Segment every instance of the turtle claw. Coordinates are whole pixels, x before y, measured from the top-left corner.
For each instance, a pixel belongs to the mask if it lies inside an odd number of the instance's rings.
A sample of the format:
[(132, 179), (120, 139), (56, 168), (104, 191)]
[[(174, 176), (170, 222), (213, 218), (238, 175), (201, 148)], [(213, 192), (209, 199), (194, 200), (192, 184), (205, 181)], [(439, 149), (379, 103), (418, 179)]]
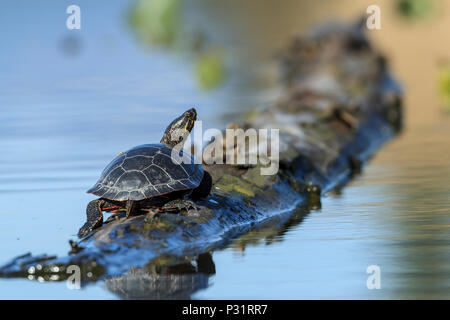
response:
[(85, 236), (101, 226), (102, 226), (103, 222), (102, 219), (93, 223), (88, 221), (79, 229), (78, 233), (78, 237), (81, 238)]
[(193, 201), (189, 200), (180, 199), (176, 199), (169, 202), (164, 205), (161, 209), (164, 211), (174, 212), (172, 211), (178, 212), (182, 210), (183, 209), (187, 211), (189, 214), (190, 209), (194, 209), (197, 214), (198, 214), (198, 209), (196, 205)]
[(145, 222), (150, 222), (154, 220), (155, 218), (159, 217), (159, 215), (160, 211), (155, 209), (150, 209), (146, 214), (146, 215), (144, 219)]
[(87, 222), (79, 229), (78, 233), (78, 237), (81, 238), (93, 231), (93, 229), (90, 223)]

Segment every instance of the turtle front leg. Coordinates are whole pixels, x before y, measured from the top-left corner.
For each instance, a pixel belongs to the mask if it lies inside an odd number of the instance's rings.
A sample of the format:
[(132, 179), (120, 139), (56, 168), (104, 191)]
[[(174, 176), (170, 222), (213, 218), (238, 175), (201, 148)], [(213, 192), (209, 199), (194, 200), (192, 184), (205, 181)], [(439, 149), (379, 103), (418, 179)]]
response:
[(163, 205), (161, 208), (162, 211), (166, 211), (173, 212), (173, 211), (177, 212), (183, 209), (185, 209), (189, 214), (189, 209), (194, 209), (196, 213), (198, 210), (196, 204), (192, 201), (184, 199), (176, 199), (171, 201), (170, 201)]
[(86, 209), (87, 221), (78, 231), (78, 236), (81, 238), (95, 229), (99, 227), (103, 224), (103, 219), (102, 208), (104, 201), (101, 199), (97, 199), (92, 201), (88, 204)]

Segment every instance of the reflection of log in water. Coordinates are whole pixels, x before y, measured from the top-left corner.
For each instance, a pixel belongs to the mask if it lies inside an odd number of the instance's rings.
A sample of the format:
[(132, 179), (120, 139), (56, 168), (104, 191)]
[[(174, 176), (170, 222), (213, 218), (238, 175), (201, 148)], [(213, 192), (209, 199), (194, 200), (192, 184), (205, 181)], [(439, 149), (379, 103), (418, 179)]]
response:
[(232, 247), (241, 251), (245, 251), (246, 247), (251, 246), (258, 245), (262, 243), (266, 245), (270, 245), (277, 242), (282, 242), (284, 239), (284, 235), (292, 228), (300, 224), (311, 210), (319, 209), (319, 206), (316, 205), (312, 207), (308, 206), (300, 206), (293, 212), (278, 215), (260, 224), (248, 232), (236, 239), (231, 244)]
[[(144, 267), (132, 269), (127, 273), (117, 277), (107, 278), (104, 282), (107, 289), (123, 299), (155, 299), (159, 300), (180, 299), (191, 299), (192, 295), (197, 292), (208, 287), (210, 277), (215, 274), (215, 265), (211, 253), (207, 252), (198, 255), (195, 259), (181, 258), (174, 256), (168, 256), (164, 255), (151, 261)], [(289, 213), (278, 215), (262, 223), (247, 233), (235, 240), (231, 245), (244, 251), (247, 246), (256, 245), (262, 241), (267, 245), (277, 242), (283, 241), (284, 234), (291, 228), (301, 223), (311, 209), (318, 209), (317, 205), (312, 208), (301, 206), (293, 214)]]
[[(98, 229), (89, 237), (73, 245), (70, 254), (64, 257), (33, 256), (29, 255), (18, 257), (0, 269), (0, 276), (48, 280), (62, 280), (68, 277), (66, 271), (70, 265), (80, 266), (83, 281), (88, 282), (115, 277), (122, 280), (111, 281), (110, 288), (121, 288), (117, 283), (123, 283), (122, 287), (127, 287), (148, 271), (142, 270), (127, 277), (120, 278), (134, 268), (141, 268), (153, 261), (158, 261), (160, 267), (174, 266), (173, 262), (165, 261), (161, 257), (195, 257), (202, 253), (224, 247), (239, 237), (243, 247), (253, 241), (248, 232), (260, 227), (269, 221), (282, 223), (257, 231), (262, 234), (270, 230), (271, 236), (265, 237), (267, 242), (278, 232), (298, 205), (314, 207), (320, 205), (321, 193), (340, 187), (359, 171), (361, 166), (383, 142), (392, 137), (401, 127), (401, 97), (396, 82), (390, 77), (385, 58), (375, 51), (361, 29), (350, 26), (332, 25), (295, 40), (283, 57), (285, 92), (275, 105), (264, 110), (255, 110), (240, 123), (241, 128), (279, 128), (280, 171), (274, 176), (262, 176), (259, 167), (214, 164), (205, 166), (213, 178), (213, 189), (209, 198), (197, 202), (199, 216), (183, 211), (179, 214), (164, 214), (157, 217), (138, 216), (111, 222)], [(177, 281), (184, 283), (187, 278), (167, 277), (167, 283), (159, 276), (148, 281), (149, 285), (164, 286)], [(125, 298), (139, 293), (124, 293)]]
[(172, 265), (167, 265), (168, 261), (174, 263), (180, 258), (163, 256), (157, 259), (162, 261), (152, 261), (144, 267), (132, 269), (126, 274), (116, 277), (109, 278), (105, 280), (105, 285), (107, 289), (123, 299), (162, 299), (166, 300), (171, 299), (190, 299), (193, 294), (198, 291), (207, 288), (209, 284), (209, 278), (215, 274), (215, 266), (210, 253), (203, 253), (196, 258), (194, 263), (188, 262)]

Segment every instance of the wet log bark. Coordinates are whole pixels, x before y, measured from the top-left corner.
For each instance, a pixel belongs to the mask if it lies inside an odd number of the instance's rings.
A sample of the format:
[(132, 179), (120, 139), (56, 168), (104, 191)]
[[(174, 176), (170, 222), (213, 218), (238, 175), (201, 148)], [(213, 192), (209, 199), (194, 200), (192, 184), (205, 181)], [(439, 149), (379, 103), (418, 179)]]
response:
[[(69, 265), (76, 265), (81, 268), (83, 281), (94, 281), (98, 279), (116, 277), (116, 282), (132, 268), (148, 266), (168, 268), (202, 256), (206, 252), (222, 247), (238, 237), (262, 225), (268, 220), (287, 215), (300, 205), (306, 208), (320, 208), (320, 197), (325, 193), (342, 186), (354, 175), (360, 172), (362, 166), (378, 147), (400, 131), (402, 116), (401, 93), (397, 84), (390, 76), (385, 58), (374, 49), (361, 28), (352, 26), (334, 25), (320, 28), (305, 36), (295, 38), (282, 57), (283, 95), (271, 108), (251, 111), (243, 120), (231, 126), (245, 128), (279, 128), (280, 168), (276, 175), (262, 176), (259, 167), (215, 164), (203, 166), (213, 176), (213, 190), (208, 198), (197, 202), (199, 214), (183, 211), (179, 214), (163, 214), (154, 218), (145, 215), (111, 221), (78, 243), (71, 243), (72, 249), (66, 257), (37, 256), (25, 255), (16, 258), (0, 269), (0, 277), (24, 277), (47, 280), (64, 280), (70, 275), (66, 272)], [(108, 282), (111, 287), (115, 287), (115, 282)]]

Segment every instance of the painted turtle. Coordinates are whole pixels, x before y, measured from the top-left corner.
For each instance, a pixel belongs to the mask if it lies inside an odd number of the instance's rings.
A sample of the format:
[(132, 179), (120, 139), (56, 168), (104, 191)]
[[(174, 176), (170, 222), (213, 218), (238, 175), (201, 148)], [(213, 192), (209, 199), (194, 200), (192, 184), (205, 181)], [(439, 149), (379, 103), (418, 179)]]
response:
[[(195, 208), (195, 204), (191, 201), (183, 198), (187, 196), (194, 199), (206, 197), (211, 190), (212, 180), (208, 172), (204, 171), (201, 164), (194, 163), (194, 157), (182, 149), (184, 138), (191, 132), (197, 117), (196, 110), (192, 108), (173, 121), (167, 128), (159, 144), (146, 144), (135, 147), (125, 152), (119, 153), (116, 157), (103, 171), (98, 181), (88, 192), (101, 198), (89, 202), (86, 210), (87, 221), (79, 230), (78, 235), (82, 237), (103, 224), (103, 211), (116, 211), (125, 210), (127, 217), (140, 211), (168, 211)], [(172, 156), (172, 151), (176, 151), (180, 158), (176, 159)]]

